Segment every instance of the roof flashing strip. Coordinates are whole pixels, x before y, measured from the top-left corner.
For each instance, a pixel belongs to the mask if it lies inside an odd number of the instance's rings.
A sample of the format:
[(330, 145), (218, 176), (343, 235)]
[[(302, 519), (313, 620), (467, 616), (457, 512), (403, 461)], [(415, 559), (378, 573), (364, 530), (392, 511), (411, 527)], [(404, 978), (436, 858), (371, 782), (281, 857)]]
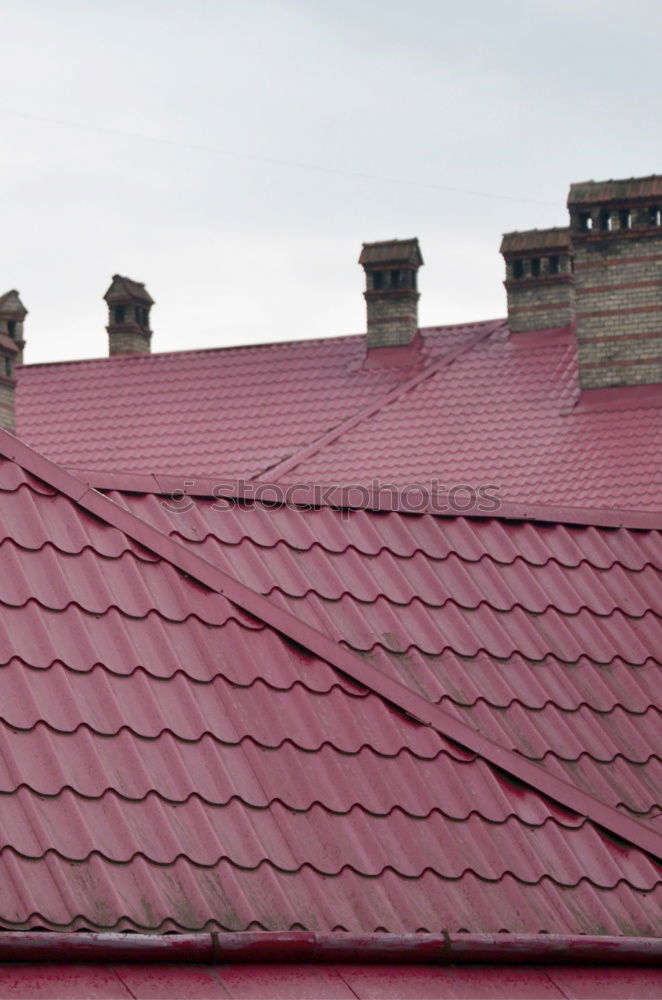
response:
[[(194, 498), (254, 502), (295, 508), (326, 507), (336, 510), (363, 510), (457, 518), (526, 521), (637, 530), (662, 530), (662, 512), (607, 507), (589, 508), (498, 499), (498, 507), (494, 509), (477, 506), (472, 510), (442, 509), (449, 494), (430, 490), (429, 502), (417, 504), (414, 511), (406, 498), (410, 491), (406, 488), (385, 485), (382, 489), (365, 486), (265, 481), (248, 481), (219, 476), (214, 478), (151, 473), (147, 474), (71, 468), (69, 473), (95, 490)], [(417, 484), (415, 490), (425, 489), (424, 484)]]
[(496, 332), (507, 329), (507, 320), (485, 321), (483, 328), (466, 342), (451, 350), (440, 358), (435, 360), (411, 377), (403, 381), (384, 395), (326, 433), (319, 438), (288, 457), (263, 470), (253, 478), (260, 481), (263, 476), (281, 478), (290, 473), (305, 460), (317, 454), (328, 445), (333, 443), (347, 432), (365, 421), (399, 398), (403, 394), (450, 365), (460, 356), (472, 350), (476, 345)]
[(0, 453), (70, 498), (85, 510), (112, 525), (183, 573), (217, 593), (331, 665), (343, 674), (424, 725), (429, 725), (446, 738), (454, 741), (533, 789), (579, 815), (585, 816), (600, 828), (662, 861), (662, 833), (641, 821), (625, 814), (546, 771), (513, 750), (500, 746), (401, 683), (384, 675), (357, 655), (240, 582), (211, 563), (70, 474), (5, 431), (0, 431)]

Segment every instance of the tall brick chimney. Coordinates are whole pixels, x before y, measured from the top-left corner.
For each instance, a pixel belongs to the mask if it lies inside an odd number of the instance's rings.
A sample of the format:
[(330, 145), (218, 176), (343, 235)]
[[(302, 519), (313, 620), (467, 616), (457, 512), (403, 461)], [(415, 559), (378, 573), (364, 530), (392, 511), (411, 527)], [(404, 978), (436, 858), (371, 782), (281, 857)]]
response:
[(423, 261), (417, 238), (363, 244), (359, 260), (366, 273), (366, 290), (364, 294), (367, 305), (367, 349), (410, 345), (418, 329), (417, 305), (419, 296), (417, 289), (417, 272)]
[(104, 297), (108, 305), (109, 315), (107, 330), (109, 338), (109, 355), (140, 353), (150, 353), (151, 331), (149, 323), (149, 311), (154, 302), (143, 284), (117, 274), (113, 276), (111, 284)]
[(22, 363), (24, 346), (23, 325), (27, 312), (16, 290), (11, 290), (0, 297), (0, 427), (15, 432), (15, 365)]
[(583, 388), (662, 383), (662, 175), (645, 178), (571, 184), (568, 201), (575, 265), (575, 288), (577, 304), (577, 330), (580, 383)]
[(506, 263), (506, 278), (504, 283), (507, 293), (509, 327), (512, 333), (569, 326), (574, 321), (574, 304), (571, 243), (569, 230), (563, 227), (504, 234), (500, 250)]

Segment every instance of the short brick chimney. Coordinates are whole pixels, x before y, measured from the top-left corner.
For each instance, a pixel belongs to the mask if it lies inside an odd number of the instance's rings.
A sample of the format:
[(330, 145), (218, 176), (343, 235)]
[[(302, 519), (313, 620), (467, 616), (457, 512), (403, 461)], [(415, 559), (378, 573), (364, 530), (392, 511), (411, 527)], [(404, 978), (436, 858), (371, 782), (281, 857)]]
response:
[(568, 202), (574, 256), (578, 351), (580, 383), (583, 388), (662, 383), (662, 175), (643, 178), (571, 184)]
[(506, 278), (504, 283), (507, 293), (509, 327), (512, 333), (566, 327), (574, 321), (574, 303), (571, 242), (569, 230), (563, 227), (504, 234), (500, 250), (506, 263)]
[(364, 243), (359, 261), (366, 273), (366, 290), (364, 294), (367, 305), (367, 349), (409, 345), (416, 335), (418, 328), (417, 306), (419, 295), (417, 288), (417, 272), (423, 261), (417, 238), (402, 240), (393, 240), (371, 243)]
[(16, 290), (11, 290), (0, 297), (0, 427), (15, 432), (15, 365), (22, 363), (24, 346), (23, 325), (27, 312)]
[(107, 330), (109, 338), (109, 355), (141, 353), (150, 353), (151, 332), (149, 320), (150, 309), (154, 302), (143, 284), (123, 276), (115, 274), (104, 298), (108, 306), (109, 314)]

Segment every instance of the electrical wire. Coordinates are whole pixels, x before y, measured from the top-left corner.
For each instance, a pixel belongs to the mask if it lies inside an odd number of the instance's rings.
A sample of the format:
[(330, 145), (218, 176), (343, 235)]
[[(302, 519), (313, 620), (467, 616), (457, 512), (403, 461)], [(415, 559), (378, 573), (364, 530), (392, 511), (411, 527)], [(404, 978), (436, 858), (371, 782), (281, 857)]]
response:
[(87, 131), (160, 145), (191, 149), (229, 158), (268, 164), (283, 167), (375, 182), (437, 191), (449, 194), (551, 207), (558, 207), (556, 203), (532, 198), (460, 188), (428, 182), (326, 166), (307, 162), (273, 157), (261, 154), (228, 150), (215, 145), (129, 131), (106, 126), (59, 119), (0, 107), (0, 114), (33, 122)]

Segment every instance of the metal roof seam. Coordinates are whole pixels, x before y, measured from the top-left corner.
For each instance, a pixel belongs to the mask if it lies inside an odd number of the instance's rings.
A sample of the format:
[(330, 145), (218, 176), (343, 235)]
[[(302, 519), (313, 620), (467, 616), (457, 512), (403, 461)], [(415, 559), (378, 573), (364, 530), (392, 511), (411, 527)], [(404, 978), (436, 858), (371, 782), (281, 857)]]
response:
[(662, 858), (662, 833), (637, 819), (627, 816), (588, 793), (545, 771), (510, 749), (496, 743), (397, 681), (387, 677), (335, 641), (271, 602), (114, 502), (88, 486), (4, 430), (0, 435), (0, 452), (72, 499), (85, 509), (118, 528), (188, 576), (218, 593), (321, 658), (389, 703), (506, 771), (543, 795), (589, 818), (599, 827), (638, 847), (653, 857)]
[[(590, 824), (590, 820), (576, 814), (561, 814), (559, 810), (552, 814), (536, 819), (529, 817), (525, 819), (513, 810), (504, 813), (498, 818), (489, 817), (477, 807), (467, 808), (463, 815), (457, 815), (437, 805), (431, 806), (427, 812), (414, 812), (400, 803), (391, 804), (390, 808), (379, 811), (358, 801), (351, 802), (344, 809), (334, 808), (318, 799), (311, 800), (305, 805), (285, 801), (282, 796), (265, 797), (264, 802), (258, 803), (249, 801), (237, 792), (222, 800), (212, 800), (195, 789), (184, 797), (176, 798), (167, 795), (155, 788), (150, 788), (140, 796), (131, 796), (111, 786), (107, 786), (95, 794), (83, 792), (69, 784), (48, 792), (23, 781), (10, 788), (3, 788), (0, 792), (0, 801), (8, 799), (17, 792), (23, 792), (39, 801), (53, 801), (67, 797), (86, 802), (101, 802), (105, 799), (117, 799), (127, 803), (141, 805), (151, 800), (181, 806), (196, 802), (212, 811), (226, 809), (233, 805), (240, 805), (248, 811), (265, 812), (276, 806), (304, 815), (320, 810), (332, 817), (347, 818), (355, 811), (374, 819), (383, 820), (397, 814), (414, 821), (422, 821), (438, 816), (455, 823), (462, 823), (474, 816), (488, 826), (501, 827), (514, 823), (526, 828), (539, 829), (549, 823), (568, 830), (578, 830)], [(0, 849), (0, 853), (6, 848), (11, 849), (11, 845), (5, 844)], [(114, 860), (100, 851), (99, 853), (109, 861)], [(653, 806), (648, 812), (660, 807)]]
[(259, 682), (269, 689), (283, 693), (287, 693), (299, 687), (313, 694), (326, 694), (335, 689), (341, 689), (349, 698), (365, 698), (369, 692), (356, 690), (337, 682), (323, 688), (312, 686), (299, 677), (286, 686), (279, 685), (267, 678), (255, 677), (250, 681), (243, 682), (221, 671), (204, 678), (193, 676), (181, 667), (166, 675), (151, 672), (143, 664), (138, 664), (128, 671), (122, 672), (114, 670), (102, 662), (96, 663), (86, 669), (80, 669), (72, 666), (57, 658), (42, 666), (30, 663), (22, 657), (11, 657), (29, 670), (46, 671), (58, 666), (73, 674), (89, 675), (98, 669), (117, 678), (128, 679), (138, 675), (143, 675), (153, 680), (159, 681), (180, 678), (187, 683), (207, 688), (221, 680), (234, 688), (249, 689)]
[(179, 862), (196, 871), (212, 871), (224, 864), (239, 872), (254, 873), (264, 869), (287, 876), (309, 872), (324, 879), (341, 877), (348, 874), (355, 876), (360, 880), (378, 880), (388, 873), (410, 883), (428, 875), (450, 883), (460, 883), (469, 875), (481, 884), (498, 885), (509, 880), (521, 886), (531, 887), (551, 884), (562, 890), (574, 889), (585, 883), (598, 891), (608, 891), (623, 885), (634, 891), (654, 892), (662, 886), (662, 875), (643, 889), (624, 876), (600, 882), (585, 873), (572, 880), (564, 881), (546, 871), (529, 878), (516, 874), (510, 867), (503, 867), (501, 871), (486, 875), (467, 864), (462, 870), (446, 871), (425, 864), (409, 872), (401, 871), (390, 863), (371, 871), (360, 870), (355, 864), (346, 862), (333, 869), (321, 867), (306, 859), (297, 865), (288, 866), (263, 856), (254, 865), (231, 858), (227, 852), (205, 861), (197, 860), (181, 851), (158, 861), (141, 850), (121, 859), (113, 858), (98, 848), (91, 849), (87, 854), (75, 857), (64, 854), (57, 848), (49, 847), (38, 854), (31, 854), (12, 845), (5, 845), (0, 850), (0, 856), (6, 854), (30, 863), (53, 858), (70, 865), (79, 865), (98, 860), (112, 867), (127, 867), (138, 860), (157, 869), (171, 869)]
[[(361, 550), (355, 542), (348, 542), (344, 548), (333, 548), (316, 538), (306, 546), (296, 546), (282, 537), (276, 543), (255, 539), (246, 531), (239, 539), (223, 539), (223, 545), (234, 549), (246, 544), (260, 550), (272, 550), (280, 546), (288, 550), (307, 554), (318, 550), (332, 557), (343, 556), (349, 553), (376, 559), (387, 553), (397, 562), (408, 563), (415, 555), (422, 555), (433, 564), (444, 564), (453, 558), (473, 566), (484, 561), (509, 568), (520, 562), (536, 569), (544, 569), (550, 566), (556, 566), (564, 570), (587, 566), (602, 573), (619, 566), (627, 573), (640, 573), (648, 568), (659, 571), (662, 567), (648, 559), (636, 567), (628, 566), (615, 556), (609, 564), (599, 563), (586, 555), (572, 562), (551, 553), (545, 561), (535, 560), (521, 553), (515, 553), (509, 559), (486, 551), (474, 557), (450, 550), (443, 555), (428, 551), (419, 545), (406, 553), (399, 552), (385, 542), (378, 548)], [(192, 538), (174, 529), (168, 534), (181, 543), (195, 547), (218, 539), (210, 529), (204, 536)], [(58, 549), (68, 554), (69, 550)]]
[(501, 320), (492, 322), (467, 342), (453, 349), (439, 359), (432, 362), (421, 371), (400, 383), (374, 403), (370, 404), (313, 442), (276, 464), (266, 468), (251, 478), (257, 480), (266, 475), (285, 475), (294, 470), (304, 460), (315, 455), (323, 448), (339, 439), (347, 431), (362, 423), (426, 379), (453, 363), (456, 358), (472, 349), (495, 332), (507, 328), (507, 320)]
[[(299, 499), (283, 505), (294, 507), (328, 507), (334, 510), (367, 510), (385, 513), (392, 511), (401, 513), (426, 514), (441, 518), (496, 519), (610, 528), (627, 528), (635, 530), (662, 530), (662, 512), (615, 506), (574, 507), (570, 505), (499, 499), (499, 508), (493, 511), (471, 510), (462, 511), (440, 510), (431, 503), (412, 512), (402, 499), (406, 491), (401, 487), (375, 490), (367, 483), (356, 483), (356, 489), (364, 499), (351, 503), (351, 486), (332, 483), (295, 483), (269, 480), (250, 482), (221, 474), (214, 478), (194, 475), (149, 474), (118, 472), (70, 467), (68, 472), (101, 492), (115, 491), (157, 495), (166, 497), (181, 491), (192, 498), (254, 502), (255, 487), (272, 488), (281, 492), (295, 485)], [(312, 491), (306, 499), (305, 490)]]
[(364, 751), (372, 752), (380, 758), (395, 759), (404, 753), (410, 754), (414, 759), (425, 762), (433, 762), (445, 753), (456, 762), (467, 763), (467, 757), (457, 758), (444, 748), (431, 756), (426, 756), (408, 747), (401, 747), (393, 753), (387, 753), (383, 748), (377, 749), (367, 742), (358, 743), (350, 749), (340, 747), (325, 739), (312, 746), (302, 744), (290, 737), (285, 737), (276, 742), (267, 743), (250, 734), (245, 734), (233, 742), (218, 736), (209, 729), (204, 729), (196, 736), (186, 736), (176, 732), (171, 727), (165, 727), (152, 734), (143, 733), (125, 723), (114, 730), (101, 730), (87, 722), (81, 722), (68, 731), (41, 719), (30, 725), (21, 725), (16, 722), (8, 723), (0, 714), (0, 723), (11, 726), (14, 732), (30, 733), (40, 726), (44, 726), (47, 730), (58, 735), (68, 735), (83, 731), (102, 738), (126, 733), (133, 738), (152, 743), (166, 737), (187, 745), (196, 745), (205, 740), (210, 740), (222, 747), (237, 747), (246, 742), (250, 742), (260, 749), (276, 751), (288, 745), (304, 754), (316, 753), (327, 747), (335, 753), (348, 757), (357, 757)]
[[(521, 600), (512, 599), (512, 603), (507, 606), (485, 598), (475, 603), (468, 603), (448, 595), (436, 602), (415, 593), (399, 600), (381, 592), (370, 598), (360, 596), (347, 588), (340, 593), (329, 596), (321, 593), (311, 584), (304, 590), (287, 589), (285, 585), (274, 583), (269, 590), (260, 591), (266, 598), (278, 594), (293, 601), (301, 601), (313, 594), (323, 602), (336, 603), (348, 597), (368, 607), (384, 602), (397, 609), (409, 609), (415, 606), (436, 610), (451, 606), (462, 610), (475, 611), (484, 606), (497, 614), (507, 614), (518, 608), (526, 614), (540, 615), (549, 612), (558, 612), (558, 607), (550, 597), (547, 604), (537, 607), (524, 605)], [(583, 612), (587, 612), (599, 620), (619, 616), (632, 620), (639, 620), (650, 615), (662, 621), (662, 613), (653, 608), (646, 608), (638, 614), (633, 611), (626, 611), (616, 605), (608, 612), (597, 610), (584, 601), (575, 608), (562, 610), (564, 617), (571, 619), (577, 617)], [(491, 561), (488, 555), (481, 557)]]
[[(608, 660), (603, 661), (590, 658), (584, 652), (575, 660), (564, 659), (559, 656), (554, 656), (557, 661), (566, 666), (572, 666), (584, 659), (593, 664), (600, 667), (608, 667), (617, 661), (626, 663), (629, 667), (640, 668), (644, 662), (650, 662), (650, 657), (641, 663), (637, 661), (625, 661), (621, 655), (617, 653)], [(341, 639), (340, 645), (357, 655), (368, 655), (380, 649), (387, 653), (395, 652), (385, 642), (376, 640), (369, 646), (360, 647), (351, 645), (347, 640)], [(520, 656), (530, 664), (535, 665), (544, 663), (549, 657), (550, 653), (546, 653), (538, 659), (515, 650), (511, 656), (502, 659), (511, 659), (515, 656)], [(421, 648), (417, 643), (412, 641), (406, 646), (396, 651), (398, 656), (405, 656), (414, 650), (426, 656), (429, 651)], [(440, 650), (434, 651), (439, 654), (449, 651), (454, 652), (453, 647), (449, 644), (445, 644)], [(479, 646), (474, 655), (490, 653), (484, 646)]]

